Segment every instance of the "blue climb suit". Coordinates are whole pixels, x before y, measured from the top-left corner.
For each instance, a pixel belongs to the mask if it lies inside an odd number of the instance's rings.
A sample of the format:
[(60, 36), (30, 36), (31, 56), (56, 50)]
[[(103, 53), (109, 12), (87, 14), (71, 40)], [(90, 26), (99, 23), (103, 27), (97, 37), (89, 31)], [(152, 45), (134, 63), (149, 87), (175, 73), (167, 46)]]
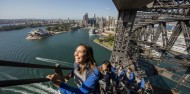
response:
[(137, 85), (136, 90), (142, 89), (143, 91), (145, 88), (145, 84), (144, 77), (143, 79), (142, 77), (140, 82), (137, 82)]
[(128, 77), (127, 80), (128, 84), (130, 84), (135, 80), (135, 76), (133, 72), (131, 72), (130, 75), (129, 79)]
[(113, 81), (115, 81), (117, 86), (118, 86), (119, 82), (119, 79), (118, 81), (116, 74), (115, 73), (115, 69), (112, 65), (111, 70), (111, 76)]
[(80, 76), (78, 73), (78, 71), (79, 65), (75, 63), (74, 66), (74, 72), (73, 70), (74, 78), (75, 82), (79, 88), (75, 88), (68, 85), (63, 82), (60, 84), (59, 89), (60, 93), (65, 94), (85, 94), (94, 93), (96, 90), (98, 86), (98, 82), (100, 78), (100, 73), (98, 69), (94, 68), (93, 71), (89, 70), (86, 66), (86, 71), (84, 73), (85, 75)]

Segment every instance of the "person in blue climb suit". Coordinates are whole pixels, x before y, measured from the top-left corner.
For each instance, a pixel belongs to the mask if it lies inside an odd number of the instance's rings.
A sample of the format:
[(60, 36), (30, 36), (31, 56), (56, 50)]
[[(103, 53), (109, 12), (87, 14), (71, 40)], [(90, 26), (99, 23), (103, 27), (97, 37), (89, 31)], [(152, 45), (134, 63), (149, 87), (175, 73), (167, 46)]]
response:
[(127, 85), (131, 85), (134, 81), (135, 80), (135, 76), (133, 70), (129, 67), (126, 73), (126, 75)]
[(142, 78), (141, 74), (139, 74), (136, 79), (137, 84), (135, 88), (135, 91), (140, 92), (144, 92), (145, 88), (145, 81), (143, 77)]
[[(93, 51), (91, 47), (83, 44), (80, 44), (76, 49), (74, 53), (75, 61), (74, 66), (74, 70), (69, 74), (65, 77), (64, 78), (57, 74), (48, 75), (47, 78), (51, 80), (55, 86), (57, 86), (59, 89), (60, 93), (65, 94), (87, 94), (91, 93), (95, 94), (99, 93), (97, 92), (99, 88), (98, 82), (100, 78), (100, 73), (97, 67), (96, 66), (96, 61), (94, 59), (93, 55)], [(77, 84), (78, 88), (75, 88), (70, 86), (65, 83), (65, 79), (67, 79), (71, 78), (73, 77), (76, 84)]]

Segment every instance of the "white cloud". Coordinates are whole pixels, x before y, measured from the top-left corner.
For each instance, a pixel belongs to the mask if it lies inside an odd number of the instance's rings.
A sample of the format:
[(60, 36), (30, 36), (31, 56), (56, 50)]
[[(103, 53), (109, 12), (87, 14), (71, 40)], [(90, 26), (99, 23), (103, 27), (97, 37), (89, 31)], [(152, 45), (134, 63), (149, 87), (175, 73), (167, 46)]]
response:
[(109, 10), (111, 8), (106, 8), (106, 10)]

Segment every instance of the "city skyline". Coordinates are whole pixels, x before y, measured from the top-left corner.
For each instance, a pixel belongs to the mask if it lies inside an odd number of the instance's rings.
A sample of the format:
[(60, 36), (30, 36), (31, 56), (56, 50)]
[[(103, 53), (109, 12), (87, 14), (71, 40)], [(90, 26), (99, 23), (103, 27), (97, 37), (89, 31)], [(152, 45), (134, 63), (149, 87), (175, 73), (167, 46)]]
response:
[(117, 17), (118, 13), (112, 1), (113, 0), (83, 0), (79, 2), (80, 1), (68, 0), (45, 0), (41, 1), (43, 0), (20, 0), (19, 1), (13, 0), (1, 0), (0, 3), (0, 19), (65, 19), (69, 18), (72, 19), (81, 20), (82, 19), (84, 14), (87, 13), (89, 17), (93, 17), (94, 14), (96, 14), (96, 16), (101, 17), (111, 16), (115, 18)]

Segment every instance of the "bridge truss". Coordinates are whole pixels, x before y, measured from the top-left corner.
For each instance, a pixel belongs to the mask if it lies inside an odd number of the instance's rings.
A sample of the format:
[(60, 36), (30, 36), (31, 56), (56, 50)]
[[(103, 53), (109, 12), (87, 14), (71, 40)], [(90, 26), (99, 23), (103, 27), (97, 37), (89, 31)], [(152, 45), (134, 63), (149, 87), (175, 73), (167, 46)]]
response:
[[(172, 58), (176, 60), (175, 62), (166, 62), (169, 63), (173, 63), (178, 64), (178, 66), (168, 68), (168, 67), (163, 68), (157, 67), (156, 68), (160, 75), (165, 76), (165, 77), (178, 83), (173, 89), (178, 90), (180, 86), (184, 85), (185, 86), (190, 88), (190, 74), (189, 76), (190, 68), (190, 12), (190, 0), (133, 0), (113, 0), (115, 5), (118, 10), (118, 22), (116, 31), (115, 35), (113, 51), (110, 59), (115, 65), (119, 64), (123, 64), (125, 66), (132, 64), (137, 68), (136, 64), (138, 61), (140, 56), (142, 56), (141, 51), (143, 49), (149, 48), (157, 51), (161, 53), (161, 57), (160, 55), (159, 60), (161, 63), (164, 59), (167, 53), (172, 54)], [(176, 52), (174, 47), (176, 43), (179, 36), (184, 37), (185, 42), (183, 46), (185, 49), (186, 54), (183, 54)], [(170, 69), (178, 71), (185, 70), (183, 76), (179, 76), (169, 70), (172, 70)], [(172, 27), (172, 29), (168, 30), (169, 27)], [(182, 46), (181, 44), (177, 46)], [(179, 79), (174, 79), (176, 77)]]

